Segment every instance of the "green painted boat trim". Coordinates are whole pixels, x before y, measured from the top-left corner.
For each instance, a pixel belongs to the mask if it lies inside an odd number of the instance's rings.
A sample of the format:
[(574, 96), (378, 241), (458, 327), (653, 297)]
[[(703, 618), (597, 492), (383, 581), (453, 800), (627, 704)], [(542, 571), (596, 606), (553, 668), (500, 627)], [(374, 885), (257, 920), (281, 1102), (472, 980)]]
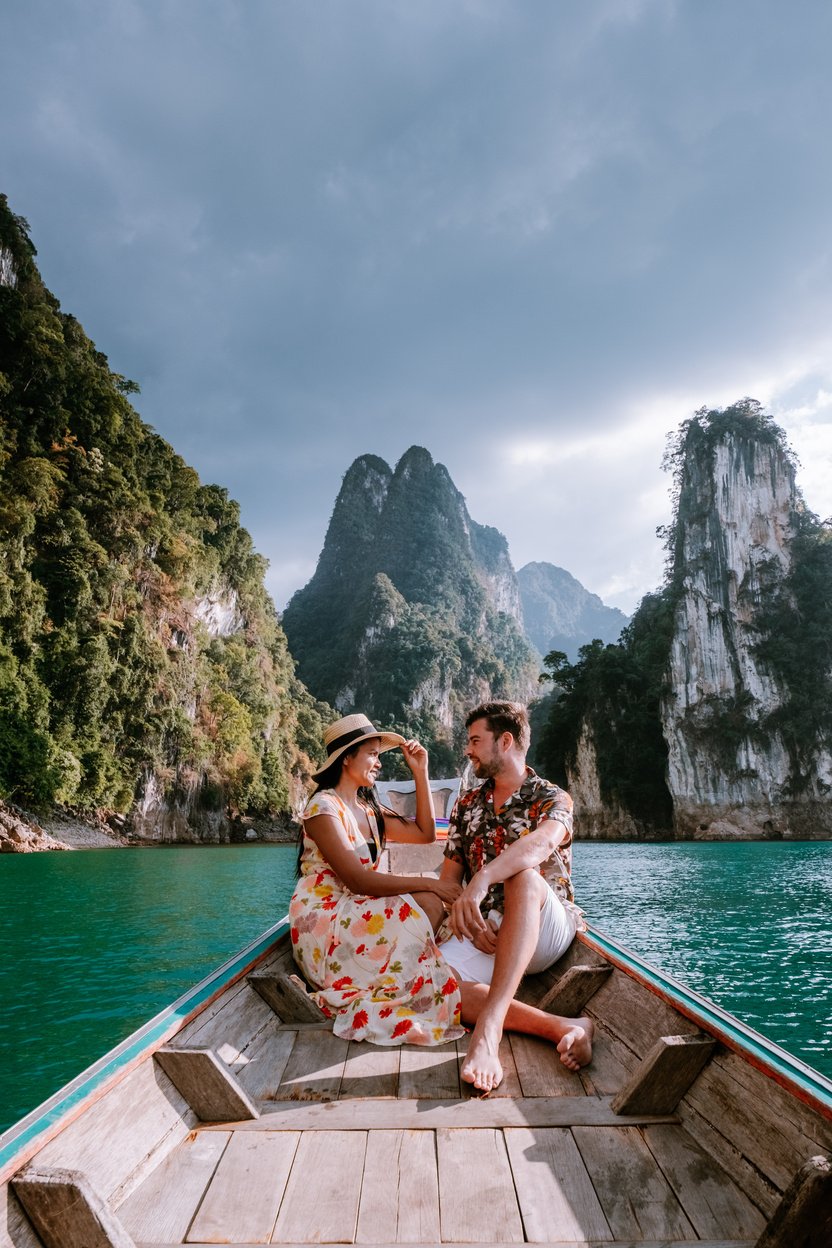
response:
[(658, 992), (687, 1017), (721, 1039), (779, 1082), (784, 1083), (827, 1115), (832, 1118), (832, 1081), (751, 1028), (717, 1005), (665, 972), (645, 961), (635, 953), (590, 926), (579, 939)]
[(0, 1173), (33, 1142), (130, 1064), (159, 1046), (162, 1040), (176, 1032), (188, 1017), (198, 1012), (199, 1008), (225, 987), (243, 974), (248, 967), (261, 958), (288, 928), (288, 916), (286, 916), (119, 1044), (37, 1108), (0, 1136)]

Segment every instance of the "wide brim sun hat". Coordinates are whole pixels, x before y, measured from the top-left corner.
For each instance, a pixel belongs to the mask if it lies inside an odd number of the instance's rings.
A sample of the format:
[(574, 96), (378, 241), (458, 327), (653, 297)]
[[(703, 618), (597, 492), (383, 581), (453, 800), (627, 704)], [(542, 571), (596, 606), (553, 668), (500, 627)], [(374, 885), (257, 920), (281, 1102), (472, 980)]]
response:
[(323, 738), (327, 756), (325, 763), (311, 774), (315, 780), (339, 757), (346, 751), (364, 739), (375, 738), (379, 740), (379, 753), (401, 746), (407, 740), (398, 733), (379, 731), (367, 717), (361, 714), (354, 714), (339, 719), (325, 729)]

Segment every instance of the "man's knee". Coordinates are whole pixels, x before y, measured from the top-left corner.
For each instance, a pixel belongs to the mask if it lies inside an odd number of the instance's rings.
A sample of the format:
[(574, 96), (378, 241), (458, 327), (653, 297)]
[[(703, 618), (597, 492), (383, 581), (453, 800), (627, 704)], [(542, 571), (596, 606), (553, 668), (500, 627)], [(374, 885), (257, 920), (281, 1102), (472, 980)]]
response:
[(519, 872), (504, 882), (504, 896), (506, 904), (528, 904), (533, 901), (537, 903), (538, 907), (542, 906), (546, 898), (547, 885), (538, 871), (532, 867)]

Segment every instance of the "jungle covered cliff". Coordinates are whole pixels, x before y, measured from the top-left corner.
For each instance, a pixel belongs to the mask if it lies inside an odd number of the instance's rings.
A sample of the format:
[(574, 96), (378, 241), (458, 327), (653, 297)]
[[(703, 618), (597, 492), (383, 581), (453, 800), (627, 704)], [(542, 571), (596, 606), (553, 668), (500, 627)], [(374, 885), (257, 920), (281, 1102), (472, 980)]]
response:
[(545, 661), (557, 694), (540, 745), (540, 761), (571, 788), (579, 811), (582, 836), (608, 837), (675, 836), (686, 838), (826, 838), (832, 835), (832, 528), (808, 511), (796, 487), (794, 463), (782, 431), (755, 401), (746, 399), (725, 410), (700, 410), (670, 439), (665, 464), (673, 473), (674, 517), (664, 534), (669, 557), (665, 585), (643, 600), (617, 646), (594, 642), (582, 649), (577, 664), (555, 651)]
[(12, 214), (4, 197), (0, 199), (0, 796), (42, 810), (55, 804), (124, 813), (134, 833), (160, 839), (228, 839), (231, 818), (241, 813), (267, 820), (289, 812), (320, 749), (322, 715), (330, 714), (302, 686), (263, 580), (265, 567), (225, 490), (201, 483), (198, 476), (136, 412), (127, 397), (138, 388), (113, 372), (75, 318), (63, 312), (40, 278), (26, 223)]

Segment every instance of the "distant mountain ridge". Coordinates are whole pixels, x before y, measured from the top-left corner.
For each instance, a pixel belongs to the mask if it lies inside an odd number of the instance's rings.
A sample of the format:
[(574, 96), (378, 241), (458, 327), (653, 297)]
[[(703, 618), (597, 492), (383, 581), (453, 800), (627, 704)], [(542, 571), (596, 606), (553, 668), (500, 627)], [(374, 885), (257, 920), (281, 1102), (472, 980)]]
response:
[(589, 591), (565, 569), (546, 562), (530, 562), (517, 571), (526, 636), (542, 656), (553, 650), (564, 651), (571, 662), (577, 660), (579, 648), (597, 638), (606, 643), (616, 642), (622, 630), (629, 622), (629, 617), (616, 608), (606, 606), (599, 596)]
[(376, 455), (361, 455), (348, 469), (337, 497), (315, 575), (291, 600), (281, 620), (302, 681), (342, 712), (361, 710), (385, 725), (423, 737), (432, 751), (434, 771), (458, 767), (465, 709), (490, 696), (529, 700), (537, 691), (538, 662), (523, 633), (519, 587), (503, 534), (473, 521), (463, 499), (443, 464), (435, 463), (427, 450), (414, 445), (401, 457), (394, 470)]

